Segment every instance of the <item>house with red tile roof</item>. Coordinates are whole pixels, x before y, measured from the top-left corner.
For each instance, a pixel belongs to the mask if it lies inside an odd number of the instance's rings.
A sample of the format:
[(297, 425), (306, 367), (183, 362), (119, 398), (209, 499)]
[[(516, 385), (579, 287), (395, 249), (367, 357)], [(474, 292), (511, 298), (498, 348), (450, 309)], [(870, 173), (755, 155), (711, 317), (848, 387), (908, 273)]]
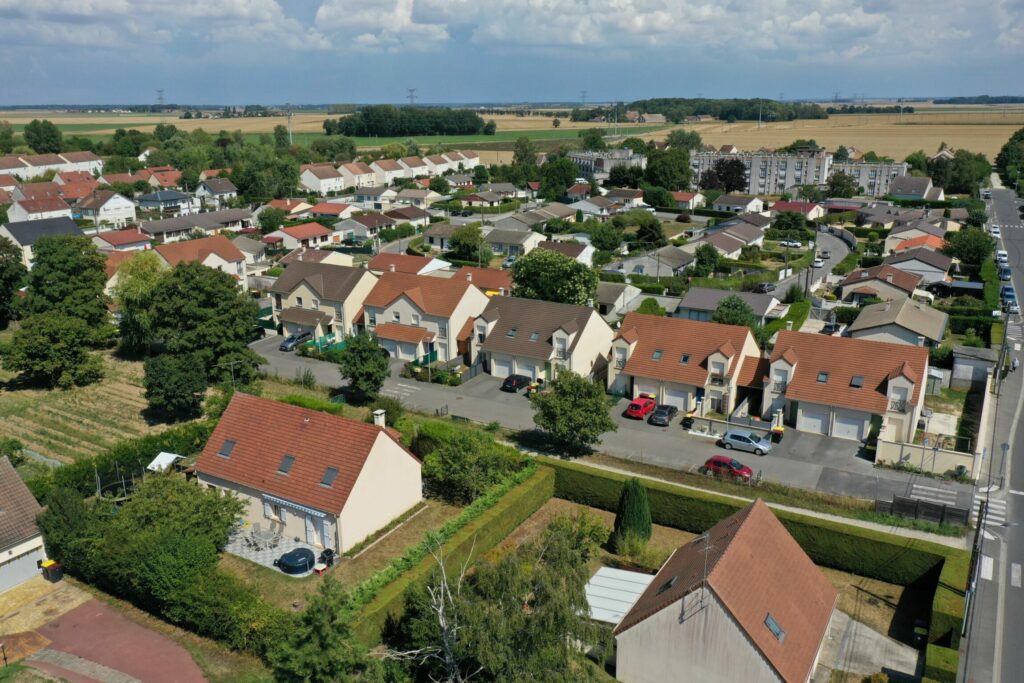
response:
[(4, 173), (0, 173), (0, 190), (11, 192), (20, 182), (18, 178), (13, 175)]
[(566, 191), (566, 197), (573, 202), (587, 199), (591, 193), (591, 187), (589, 183), (576, 183), (568, 188)]
[(378, 275), (387, 272), (395, 272), (418, 275), (425, 275), (437, 271), (449, 268), (451, 264), (443, 260), (426, 256), (419, 256), (407, 254), (381, 252), (367, 263), (367, 269)]
[(117, 228), (123, 228), (136, 221), (136, 208), (134, 202), (111, 190), (96, 190), (76, 202), (76, 208), (83, 219), (91, 220), (95, 226), (113, 226)]
[(197, 460), (195, 468), (199, 484), (234, 494), (244, 502), (243, 519), (253, 525), (276, 531), (281, 537), (296, 538), (315, 548), (330, 548), (342, 554), (422, 501), (421, 462), (399, 443), (399, 434), (383, 424), (384, 413), (376, 414), (373, 424), (245, 394), (235, 394)]
[(316, 222), (310, 222), (281, 228), (268, 234), (265, 239), (269, 238), (276, 243), (279, 239), (281, 247), (291, 250), (301, 247), (314, 248), (328, 243), (332, 234), (330, 229)]
[(40, 574), (38, 564), (47, 558), (41, 533), (36, 521), (42, 509), (8, 458), (0, 455), (0, 499), (3, 503), (3, 510), (0, 519), (0, 594)]
[(152, 187), (157, 190), (166, 189), (177, 189), (181, 183), (181, 171), (171, 168), (152, 171), (148, 180)]
[(763, 501), (759, 499), (714, 525), (704, 534), (675, 550), (614, 630), (616, 645), (616, 679), (627, 683), (685, 681), (764, 683), (808, 683), (814, 676), (839, 596), (835, 588)]
[(653, 395), (659, 403), (674, 405), (682, 411), (697, 411), (701, 416), (711, 411), (728, 415), (743, 398), (757, 392), (761, 384), (751, 388), (749, 379), (760, 361), (761, 351), (748, 327), (642, 314), (631, 312), (624, 318), (611, 345), (608, 374), (609, 392), (636, 398), (641, 393)]
[(63, 217), (71, 218), (71, 208), (61, 197), (47, 197), (38, 199), (27, 199), (14, 202), (7, 210), (8, 220), (12, 222), (30, 221)]
[(774, 215), (784, 212), (798, 213), (804, 216), (808, 220), (812, 220), (825, 216), (825, 210), (823, 206), (814, 202), (798, 201), (778, 201), (771, 205), (770, 212)]
[(800, 430), (860, 441), (865, 440), (874, 425), (883, 439), (912, 442), (924, 402), (928, 367), (928, 348), (849, 337), (838, 337), (784, 330), (778, 335), (765, 376), (759, 378), (763, 383), (762, 414), (765, 419), (775, 419), (777, 414)]
[(894, 244), (892, 251), (894, 253), (898, 253), (913, 249), (924, 248), (935, 252), (939, 252), (945, 247), (945, 239), (931, 234), (904, 240)]
[(130, 252), (150, 249), (150, 237), (137, 229), (126, 229), (124, 230), (113, 230), (100, 232), (91, 239), (100, 251), (123, 251)]
[(350, 204), (338, 202), (321, 202), (308, 209), (308, 216), (315, 219), (338, 220), (342, 220), (350, 217), (355, 213), (356, 208)]
[(200, 181), (228, 175), (233, 171), (229, 166), (224, 168), (214, 169), (207, 169), (200, 172), (199, 177)]
[(136, 251), (105, 251), (106, 260), (105, 264), (106, 282), (104, 290), (108, 296), (112, 295), (115, 287), (118, 281), (117, 272), (122, 263), (123, 263), (135, 255)]
[(507, 296), (512, 290), (512, 280), (511, 271), (490, 268), (471, 266), (463, 266), (455, 270), (437, 270), (428, 274), (439, 277), (452, 278), (463, 278), (470, 282), (488, 296)]
[(839, 284), (840, 299), (857, 303), (865, 299), (878, 298), (884, 300), (895, 300), (910, 297), (921, 282), (922, 274), (905, 271), (887, 263), (883, 263), (874, 267), (857, 269), (848, 274)]
[(247, 280), (244, 269), (245, 263), (244, 254), (227, 238), (221, 234), (197, 239), (161, 244), (154, 249), (168, 267), (175, 267), (178, 263), (194, 261), (229, 274), (238, 281), (241, 288), (247, 291)]
[(286, 216), (289, 220), (293, 220), (306, 217), (313, 205), (301, 199), (273, 199), (265, 206), (278, 209), (285, 211)]

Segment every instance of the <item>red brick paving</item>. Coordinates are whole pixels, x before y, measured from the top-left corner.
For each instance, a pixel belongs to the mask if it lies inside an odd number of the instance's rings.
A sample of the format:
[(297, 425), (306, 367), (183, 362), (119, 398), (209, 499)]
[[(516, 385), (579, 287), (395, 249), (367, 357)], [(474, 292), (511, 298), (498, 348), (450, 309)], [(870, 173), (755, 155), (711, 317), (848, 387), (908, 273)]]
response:
[(51, 641), (49, 648), (70, 653), (124, 673), (148, 683), (204, 683), (206, 679), (187, 651), (168, 638), (131, 621), (107, 605), (92, 599), (36, 630)]

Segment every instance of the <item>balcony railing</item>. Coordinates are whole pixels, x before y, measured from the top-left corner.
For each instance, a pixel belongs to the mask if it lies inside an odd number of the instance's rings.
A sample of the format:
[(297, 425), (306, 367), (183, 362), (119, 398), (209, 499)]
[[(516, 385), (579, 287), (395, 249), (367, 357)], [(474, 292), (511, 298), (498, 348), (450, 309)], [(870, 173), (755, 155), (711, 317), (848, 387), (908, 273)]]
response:
[(626, 363), (626, 359), (616, 359), (614, 362), (614, 367), (617, 369), (623, 369)]
[(556, 360), (565, 360), (569, 357), (565, 349), (557, 349), (554, 351), (553, 358)]
[(890, 401), (890, 411), (903, 413), (908, 412), (909, 405), (907, 400), (894, 400), (896, 399)]
[(715, 386), (724, 386), (726, 383), (726, 379), (723, 375), (715, 374), (711, 374), (708, 378), (708, 383)]
[(773, 391), (780, 393), (784, 393), (788, 386), (788, 382), (777, 381), (773, 383)]

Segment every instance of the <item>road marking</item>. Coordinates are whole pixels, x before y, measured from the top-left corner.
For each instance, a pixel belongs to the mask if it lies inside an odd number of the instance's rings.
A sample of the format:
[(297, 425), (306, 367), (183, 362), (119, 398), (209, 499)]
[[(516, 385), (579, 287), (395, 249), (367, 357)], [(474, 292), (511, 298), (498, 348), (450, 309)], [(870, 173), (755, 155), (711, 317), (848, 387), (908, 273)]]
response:
[(957, 501), (957, 495), (956, 491), (945, 489), (919, 484), (913, 484), (911, 490), (911, 498), (919, 500), (941, 504), (952, 505), (956, 505)]
[(989, 541), (996, 540), (996, 536), (983, 529), (982, 531), (982, 535), (984, 539)]
[(1021, 588), (1021, 564), (1017, 563), (1011, 563), (1011, 585), (1014, 587)]
[(982, 579), (990, 581), (993, 579), (993, 575), (994, 561), (992, 557), (983, 554), (981, 559), (980, 574)]
[(1010, 489), (1012, 490), (1008, 491), (1012, 494), (1017, 495), (1024, 495), (1024, 491), (1014, 490)]
[(1014, 346), (1014, 351), (1018, 351), (1017, 352), (1021, 351), (1021, 344), (1019, 343), (1015, 343)]
[[(1006, 502), (999, 500), (990, 500), (987, 509), (985, 526), (1004, 526), (1007, 520)], [(976, 524), (978, 510), (976, 505), (972, 510), (971, 518)]]

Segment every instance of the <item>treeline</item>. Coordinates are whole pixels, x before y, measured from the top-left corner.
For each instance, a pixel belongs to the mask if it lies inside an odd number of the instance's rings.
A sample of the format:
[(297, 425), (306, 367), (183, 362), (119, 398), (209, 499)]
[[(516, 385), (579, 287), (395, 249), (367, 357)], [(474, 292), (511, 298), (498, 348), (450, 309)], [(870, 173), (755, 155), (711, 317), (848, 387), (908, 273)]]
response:
[(905, 158), (905, 162), (909, 164), (911, 171), (931, 177), (935, 185), (943, 188), (947, 194), (966, 194), (977, 197), (981, 187), (986, 186), (991, 170), (991, 163), (984, 154), (971, 152), (960, 148), (954, 154), (954, 158), (950, 160), (943, 158), (932, 159), (920, 149)]
[(913, 106), (899, 105), (886, 106), (870, 105), (841, 105), (827, 107), (826, 111), (829, 115), (858, 114), (883, 114), (914, 113), (915, 110)]
[(673, 123), (680, 123), (690, 116), (708, 115), (723, 120), (732, 121), (761, 119), (768, 121), (786, 121), (798, 119), (824, 119), (829, 115), (821, 106), (811, 103), (798, 103), (782, 102), (765, 99), (717, 99), (695, 98), (656, 98), (631, 102), (627, 108), (647, 113), (655, 113), (662, 114)]
[(985, 105), (989, 104), (993, 105), (998, 104), (1015, 104), (1024, 103), (1024, 96), (995, 96), (981, 95), (977, 96), (953, 97), (933, 100), (933, 104), (980, 104)]
[(487, 123), (475, 112), (463, 109), (412, 107), (397, 107), (390, 105), (373, 105), (362, 107), (357, 113), (334, 120), (324, 120), (323, 127), (327, 135), (366, 136), (391, 137), (421, 135), (457, 135), (494, 134), (494, 122)]

